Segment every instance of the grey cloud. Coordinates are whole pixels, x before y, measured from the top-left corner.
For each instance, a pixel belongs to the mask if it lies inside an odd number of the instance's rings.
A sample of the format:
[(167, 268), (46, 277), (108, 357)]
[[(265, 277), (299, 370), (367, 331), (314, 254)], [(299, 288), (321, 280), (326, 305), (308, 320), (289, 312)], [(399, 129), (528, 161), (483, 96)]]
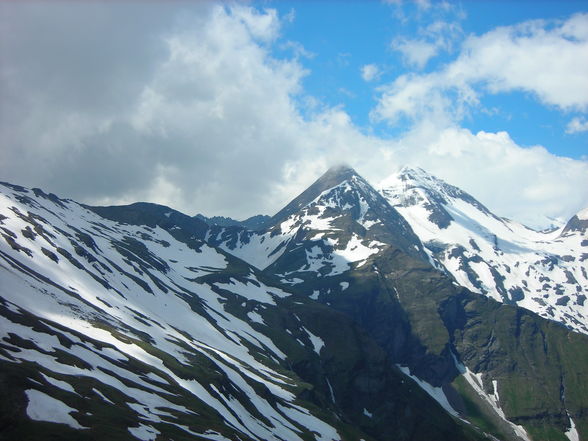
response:
[(53, 3), (49, 5), (28, 2), (23, 4), (4, 4), (0, 31), (3, 66), (1, 71), (4, 87), (0, 91), (3, 119), (0, 130), (4, 146), (0, 166), (3, 179), (26, 185), (45, 187), (49, 190), (87, 202), (127, 200), (137, 198), (172, 204), (188, 212), (222, 212), (234, 215), (272, 209), (265, 200), (272, 183), (281, 178), (283, 165), (296, 151), (297, 114), (289, 98), (297, 88), (302, 70), (294, 63), (273, 61), (257, 40), (269, 42), (277, 35), (278, 23), (274, 13), (257, 13), (247, 7), (237, 6), (231, 12), (217, 4), (168, 3), (164, 9), (160, 3)]

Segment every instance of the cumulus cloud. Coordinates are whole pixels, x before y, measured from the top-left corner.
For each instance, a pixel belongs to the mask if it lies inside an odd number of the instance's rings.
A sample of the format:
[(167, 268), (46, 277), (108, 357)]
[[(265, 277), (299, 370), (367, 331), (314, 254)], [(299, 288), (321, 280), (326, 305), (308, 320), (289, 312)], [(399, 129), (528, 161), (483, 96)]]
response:
[(403, 38), (396, 38), (391, 44), (392, 49), (396, 50), (402, 53), (403, 56), (406, 63), (417, 68), (421, 69), (426, 65), (428, 61), (438, 53), (439, 47), (434, 43), (428, 42), (423, 40)]
[[(408, 15), (414, 15), (418, 25), (415, 34), (395, 36), (390, 43), (390, 49), (401, 53), (404, 64), (411, 68), (421, 69), (425, 68), (429, 61), (444, 52), (452, 52), (456, 43), (463, 38), (463, 30), (460, 23), (466, 16), (458, 5), (443, 1), (432, 2), (428, 0), (416, 0), (412, 2), (416, 7), (416, 11)], [(401, 20), (406, 22), (408, 18), (401, 10), (402, 2), (396, 6)]]
[[(280, 61), (269, 57), (269, 48), (278, 35), (280, 23), (275, 10), (260, 11), (244, 6), (227, 7), (211, 3), (192, 3), (189, 10), (169, 13), (157, 3), (114, 7), (107, 4), (74, 5), (69, 3), (44, 5), (3, 5), (6, 14), (2, 24), (3, 55), (1, 100), (3, 117), (0, 128), (4, 145), (0, 166), (4, 179), (28, 185), (40, 185), (65, 195), (88, 202), (103, 203), (146, 199), (172, 205), (191, 213), (197, 211), (253, 214), (256, 210), (270, 210), (266, 202), (273, 192), (270, 182), (280, 179), (283, 165), (298, 152), (296, 133), (301, 130), (301, 118), (295, 109), (293, 98), (300, 90), (300, 80), (306, 71), (294, 60)], [(249, 195), (245, 199), (239, 188), (247, 188)]]
[(579, 117), (575, 117), (570, 121), (566, 127), (566, 133), (571, 134), (579, 133), (588, 131), (588, 120)]
[(440, 130), (433, 126), (422, 125), (414, 128), (398, 145), (389, 150), (389, 161), (421, 167), (433, 174), (467, 191), (499, 215), (518, 220), (530, 226), (541, 228), (549, 224), (548, 218), (566, 220), (588, 204), (588, 194), (580, 189), (588, 188), (588, 162), (552, 155), (543, 146), (525, 147), (517, 145), (506, 132), (491, 133), (482, 131), (474, 134), (470, 130), (453, 126)]
[[(588, 204), (588, 195), (577, 188), (588, 188), (588, 166), (587, 162), (554, 156), (541, 146), (523, 147), (516, 144), (507, 133), (474, 133), (459, 127), (460, 122), (474, 109), (482, 108), (484, 95), (517, 90), (532, 93), (541, 103), (567, 111), (586, 111), (588, 103), (588, 14), (579, 14), (558, 22), (532, 21), (513, 26), (498, 28), (480, 36), (471, 36), (466, 39), (457, 58), (439, 70), (424, 74), (403, 74), (390, 83), (379, 88), (380, 98), (371, 115), (374, 120), (385, 121), (394, 126), (404, 121), (412, 122), (412, 127), (395, 148), (390, 150), (390, 160), (418, 165), (467, 190), (502, 215), (512, 217), (538, 226), (542, 222), (535, 214), (540, 212), (547, 216), (564, 218)], [(569, 133), (584, 130), (585, 119), (574, 118), (566, 128)], [(540, 202), (542, 209), (530, 209)], [(558, 60), (551, 64), (545, 60)]]
[(378, 79), (381, 73), (377, 65), (373, 64), (368, 64), (361, 67), (361, 75), (363, 80), (367, 82), (369, 82)]
[[(382, 94), (373, 116), (377, 118), (395, 121), (402, 116), (412, 118), (427, 115), (423, 110), (429, 110), (436, 117), (459, 119), (463, 117), (464, 111), (480, 103), (480, 99), (484, 94), (517, 91), (529, 92), (546, 105), (555, 106), (565, 111), (586, 111), (588, 107), (588, 20), (588, 14), (577, 14), (565, 21), (550, 23), (538, 20), (507, 27), (498, 28), (480, 36), (471, 36), (464, 41), (459, 57), (439, 71), (420, 75), (403, 75), (382, 89)], [(558, 60), (551, 63), (545, 60)]]

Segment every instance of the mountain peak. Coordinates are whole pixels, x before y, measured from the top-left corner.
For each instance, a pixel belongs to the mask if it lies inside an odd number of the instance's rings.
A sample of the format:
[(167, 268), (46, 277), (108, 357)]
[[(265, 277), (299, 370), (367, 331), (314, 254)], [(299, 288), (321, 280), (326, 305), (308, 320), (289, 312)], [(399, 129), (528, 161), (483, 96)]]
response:
[(363, 178), (352, 168), (345, 164), (339, 164), (330, 168), (309, 187), (273, 217), (269, 223), (274, 224), (280, 222), (312, 201), (325, 191), (347, 181), (351, 180), (355, 177), (363, 181)]
[(357, 172), (353, 168), (346, 164), (339, 164), (331, 167), (314, 183), (323, 182), (327, 185), (331, 184), (336, 185), (340, 183), (350, 179), (354, 176), (359, 176)]
[(400, 169), (399, 175), (404, 175), (425, 176), (430, 177), (431, 175), (423, 169), (419, 167), (415, 167), (406, 165)]
[(437, 192), (444, 188), (455, 187), (451, 186), (442, 180), (419, 167), (403, 166), (400, 171), (390, 176), (380, 183), (380, 187), (383, 188), (401, 185), (415, 187), (415, 186), (424, 187)]

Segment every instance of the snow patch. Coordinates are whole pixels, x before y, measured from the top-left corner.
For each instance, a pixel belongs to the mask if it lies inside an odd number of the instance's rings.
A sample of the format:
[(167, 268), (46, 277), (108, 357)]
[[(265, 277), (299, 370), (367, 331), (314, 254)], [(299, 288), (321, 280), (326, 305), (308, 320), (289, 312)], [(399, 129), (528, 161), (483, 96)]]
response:
[(526, 431), (522, 426), (514, 424), (507, 419), (502, 409), (498, 400), (498, 382), (495, 380), (493, 381), (494, 391), (493, 395), (489, 395), (483, 390), (482, 373), (477, 374), (471, 371), (466, 367), (458, 363), (458, 368), (466, 380), (481, 398), (488, 402), (498, 415), (502, 419), (507, 422), (518, 436), (526, 441), (531, 441)]
[(139, 427), (129, 427), (128, 430), (134, 437), (139, 439), (143, 441), (154, 441), (157, 437), (160, 432), (152, 427), (141, 424), (140, 423)]
[(42, 376), (44, 377), (46, 381), (55, 386), (61, 389), (69, 392), (76, 393), (74, 388), (68, 383), (64, 381), (58, 380), (54, 378), (41, 373)]
[(325, 345), (324, 341), (319, 337), (310, 332), (309, 330), (304, 327), (301, 328), (308, 334), (312, 344), (315, 352), (320, 355), (321, 350)]
[(571, 441), (580, 441), (579, 433), (578, 432), (576, 428), (575, 424), (573, 420), (569, 415), (569, 413), (568, 412), (568, 417), (570, 421), (570, 427), (565, 433), (566, 437)]
[(37, 421), (42, 421), (65, 424), (75, 429), (87, 429), (81, 425), (69, 414), (72, 412), (77, 412), (77, 410), (69, 407), (64, 403), (46, 394), (35, 389), (30, 389), (25, 391), (29, 402), (26, 411), (30, 419)]
[(265, 323), (261, 315), (258, 313), (254, 311), (249, 311), (251, 312), (247, 312), (247, 315), (250, 320), (255, 323), (259, 323), (265, 325)]
[(398, 365), (397, 366), (404, 374), (408, 376), (412, 379), (426, 392), (442, 406), (447, 412), (456, 417), (460, 417), (457, 412), (450, 404), (443, 390), (439, 387), (435, 387), (413, 375), (411, 373), (409, 368)]

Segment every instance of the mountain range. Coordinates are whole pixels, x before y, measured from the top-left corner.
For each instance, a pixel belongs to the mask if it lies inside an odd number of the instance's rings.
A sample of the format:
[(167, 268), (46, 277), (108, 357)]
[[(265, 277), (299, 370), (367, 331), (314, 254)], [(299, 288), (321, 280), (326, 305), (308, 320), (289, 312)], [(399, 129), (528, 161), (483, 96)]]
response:
[(158, 204), (140, 203), (125, 206), (91, 207), (41, 191), (10, 184), (0, 184), (0, 393), (0, 439), (153, 440), (473, 440), (588, 440), (588, 323), (586, 306), (588, 241), (588, 215), (583, 210), (557, 231), (538, 232), (493, 214), (472, 196), (418, 169), (407, 168), (385, 180), (377, 190), (350, 167), (333, 167), (273, 217), (254, 217), (252, 223), (187, 215)]

